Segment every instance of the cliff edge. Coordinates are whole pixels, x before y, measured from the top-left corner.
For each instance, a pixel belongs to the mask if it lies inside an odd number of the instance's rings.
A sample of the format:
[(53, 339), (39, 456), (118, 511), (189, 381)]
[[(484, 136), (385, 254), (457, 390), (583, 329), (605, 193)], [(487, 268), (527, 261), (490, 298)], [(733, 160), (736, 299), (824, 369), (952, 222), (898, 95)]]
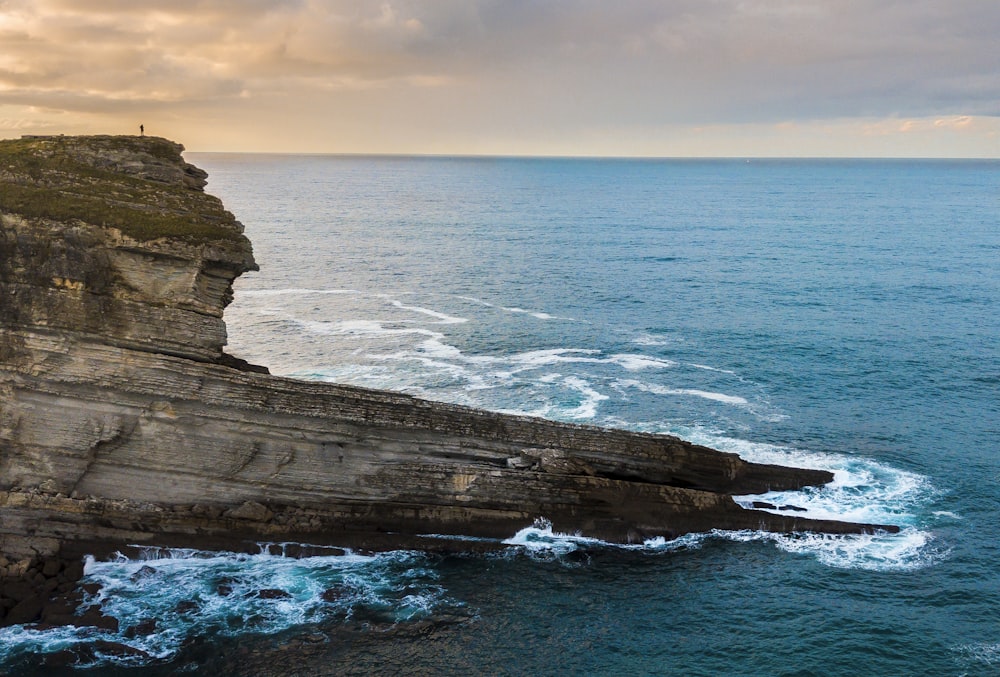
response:
[(0, 141), (0, 574), (23, 574), (38, 558), (77, 555), (122, 544), (225, 545), (245, 539), (399, 547), (426, 533), (504, 538), (543, 516), (557, 529), (622, 542), (721, 528), (850, 533), (889, 527), (814, 520), (739, 507), (731, 496), (823, 484), (833, 479), (828, 472), (757, 464), (672, 437), (571, 425), (420, 400), (406, 395), (276, 377), (225, 354), (224, 308), (232, 300), (232, 280), (257, 266), (242, 227), (217, 198), (202, 192), (207, 174), (182, 160), (182, 146), (156, 137), (60, 137)]

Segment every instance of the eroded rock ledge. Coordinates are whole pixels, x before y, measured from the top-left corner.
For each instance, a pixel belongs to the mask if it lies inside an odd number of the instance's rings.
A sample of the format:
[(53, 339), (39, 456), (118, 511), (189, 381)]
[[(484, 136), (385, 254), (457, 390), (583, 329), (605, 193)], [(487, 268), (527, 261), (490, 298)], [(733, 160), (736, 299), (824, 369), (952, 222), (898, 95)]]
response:
[(125, 543), (227, 545), (239, 540), (297, 540), (318, 543), (401, 545), (420, 534), (456, 534), (503, 538), (544, 515), (558, 529), (624, 542), (718, 528), (846, 533), (893, 527), (813, 520), (738, 507), (731, 496), (822, 484), (833, 479), (828, 472), (757, 464), (672, 437), (564, 424), (425, 401), (400, 394), (281, 378), (225, 354), (223, 311), (232, 298), (232, 280), (257, 266), (242, 227), (217, 199), (203, 192), (206, 174), (183, 161), (179, 144), (151, 137), (30, 137), (0, 143), (0, 549), (7, 574), (30, 569), (40, 558), (77, 556), (83, 550)]

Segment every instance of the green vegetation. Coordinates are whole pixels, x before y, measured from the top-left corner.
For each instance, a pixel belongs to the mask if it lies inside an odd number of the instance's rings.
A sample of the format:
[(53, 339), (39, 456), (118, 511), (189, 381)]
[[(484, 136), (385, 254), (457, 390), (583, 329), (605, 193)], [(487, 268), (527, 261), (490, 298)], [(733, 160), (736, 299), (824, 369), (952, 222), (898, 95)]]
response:
[(99, 226), (114, 227), (136, 240), (147, 241), (166, 237), (198, 242), (242, 239), (234, 219), (216, 198), (185, 186), (181, 180), (165, 183), (124, 173), (123, 166), (158, 169), (176, 172), (185, 165), (178, 145), (153, 137), (31, 137), (0, 142), (0, 210), (32, 218), (43, 218), (66, 222), (76, 220)]
[(236, 239), (236, 232), (228, 229), (221, 229), (217, 226), (189, 215), (150, 211), (122, 203), (116, 203), (98, 196), (90, 196), (70, 193), (63, 190), (5, 183), (0, 190), (0, 210), (19, 214), (26, 217), (44, 218), (59, 221), (79, 220), (90, 224), (116, 228), (136, 240), (145, 241), (166, 237), (197, 241), (206, 241), (222, 239)]

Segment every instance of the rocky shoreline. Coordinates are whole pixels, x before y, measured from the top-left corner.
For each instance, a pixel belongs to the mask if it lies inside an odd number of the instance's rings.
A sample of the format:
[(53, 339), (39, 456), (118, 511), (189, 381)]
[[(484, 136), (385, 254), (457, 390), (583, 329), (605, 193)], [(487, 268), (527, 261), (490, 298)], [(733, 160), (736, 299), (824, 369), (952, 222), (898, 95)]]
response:
[(447, 536), (481, 536), (484, 549), (544, 516), (557, 529), (624, 543), (714, 529), (864, 533), (897, 527), (805, 519), (788, 510), (744, 509), (731, 497), (820, 485), (833, 480), (829, 472), (753, 463), (669, 436), (600, 429), (430, 402), (400, 394), (278, 377), (225, 353), (226, 331), (223, 316), (236, 277), (257, 267), (240, 223), (204, 190), (206, 174), (183, 160), (180, 145), (156, 137), (36, 137), (0, 142), (0, 557), (0, 625), (86, 618), (66, 610), (79, 601), (83, 554), (102, 556), (131, 545), (169, 545), (240, 550), (264, 540), (366, 548), (470, 549), (469, 541), (450, 541)]

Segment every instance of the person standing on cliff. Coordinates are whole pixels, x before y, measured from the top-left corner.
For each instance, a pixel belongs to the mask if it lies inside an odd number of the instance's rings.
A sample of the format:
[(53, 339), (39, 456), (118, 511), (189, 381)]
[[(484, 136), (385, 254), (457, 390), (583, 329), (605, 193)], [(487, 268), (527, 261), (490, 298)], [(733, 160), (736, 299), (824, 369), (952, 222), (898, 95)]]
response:
[(140, 124), (140, 136), (144, 136), (144, 125), (142, 124)]

